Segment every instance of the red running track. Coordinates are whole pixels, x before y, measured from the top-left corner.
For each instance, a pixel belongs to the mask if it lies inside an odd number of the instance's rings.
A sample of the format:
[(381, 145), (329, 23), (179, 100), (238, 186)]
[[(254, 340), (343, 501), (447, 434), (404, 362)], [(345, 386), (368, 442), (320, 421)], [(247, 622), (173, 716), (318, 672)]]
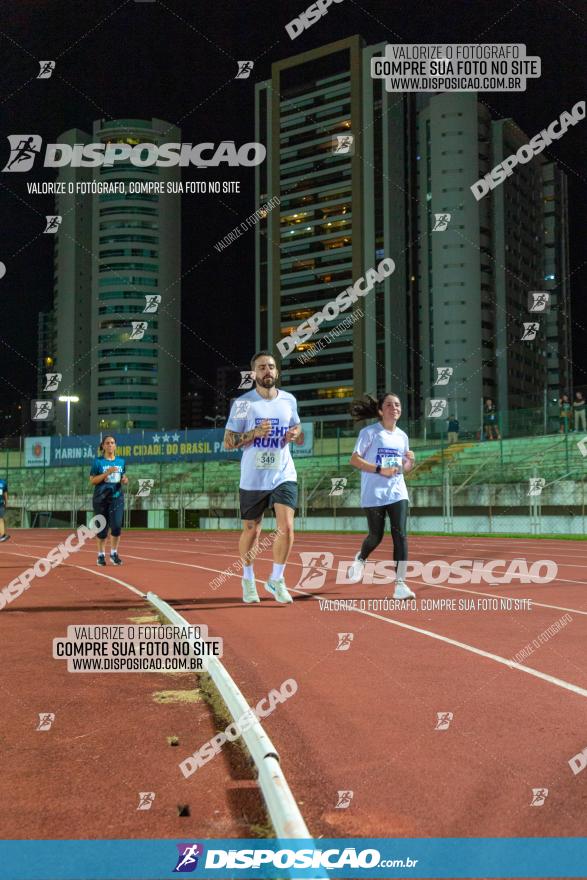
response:
[[(237, 561), (237, 533), (132, 532), (124, 534), (120, 552), (125, 566), (100, 570), (146, 592), (151, 590), (170, 603), (191, 623), (207, 624), (211, 634), (224, 638), (224, 663), (251, 705), (289, 678), (297, 680), (298, 693), (262, 722), (280, 753), (283, 769), (313, 835), (332, 837), (369, 836), (459, 837), (584, 836), (587, 772), (574, 775), (568, 761), (587, 746), (586, 704), (587, 688), (585, 579), (587, 555), (579, 542), (490, 538), (411, 537), (411, 557), (424, 562), (435, 559), (551, 559), (558, 564), (558, 576), (549, 584), (430, 586), (411, 580), (419, 599), (489, 600), (504, 597), (532, 599), (532, 610), (328, 611), (319, 600), (390, 598), (392, 585), (337, 586), (333, 571), (316, 593), (293, 588), (294, 605), (280, 606), (263, 590), (260, 580), (270, 572), (270, 552), (263, 553), (256, 565), (261, 605), (244, 606), (240, 599), (240, 576), (233, 574), (215, 591), (210, 582)], [(333, 553), (335, 560), (352, 559), (360, 544), (359, 536), (338, 534), (298, 534), (286, 571), (287, 583), (292, 589), (302, 572), (299, 552)], [(128, 589), (99, 575), (93, 549), (80, 552), (58, 571), (82, 590), (99, 588), (112, 605), (129, 599)], [(2, 550), (2, 561), (25, 551), (41, 556), (64, 537), (53, 531), (18, 532)], [(524, 661), (538, 676), (503, 664), (567, 614), (572, 619)], [(187, 780), (192, 803), (209, 796), (213, 761)], [(208, 737), (203, 734), (181, 750), (180, 759), (200, 747)], [(337, 809), (338, 791), (354, 792), (349, 808)], [(454, 714), (447, 730), (435, 729), (440, 711)], [(542, 806), (530, 805), (534, 788), (549, 791)], [(28, 596), (48, 590), (49, 577), (32, 583)], [(339, 632), (354, 634), (348, 650), (337, 650)], [(387, 537), (371, 559), (386, 560), (389, 547)], [(81, 578), (78, 566), (90, 568)]]

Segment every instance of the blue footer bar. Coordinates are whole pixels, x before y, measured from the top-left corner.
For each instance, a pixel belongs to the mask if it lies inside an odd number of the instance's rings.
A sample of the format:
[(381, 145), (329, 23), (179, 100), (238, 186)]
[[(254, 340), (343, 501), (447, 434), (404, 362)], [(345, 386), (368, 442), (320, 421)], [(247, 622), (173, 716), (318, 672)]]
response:
[(181, 840), (122, 840), (0, 841), (0, 877), (10, 880), (165, 880), (183, 875), (199, 878), (258, 880), (265, 878), (362, 878), (369, 880), (376, 878), (464, 878), (587, 878), (587, 838), (493, 838), (399, 839), (361, 838), (305, 840), (215, 839), (209, 840), (185, 838)]

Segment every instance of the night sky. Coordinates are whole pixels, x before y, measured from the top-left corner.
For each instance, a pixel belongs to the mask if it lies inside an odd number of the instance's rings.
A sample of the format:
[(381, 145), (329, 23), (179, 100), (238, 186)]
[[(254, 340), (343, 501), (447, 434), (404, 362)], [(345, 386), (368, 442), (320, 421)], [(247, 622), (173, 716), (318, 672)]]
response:
[[(585, 97), (583, 44), (586, 4), (572, 0), (447, 0), (439, 5), (426, 0), (347, 0), (329, 7), (327, 15), (292, 42), (284, 26), (309, 5), (306, 0), (189, 2), (185, 0), (138, 2), (134, 0), (4, 0), (1, 33), (3, 71), (0, 110), (0, 168), (8, 157), (7, 133), (37, 133), (50, 142), (69, 127), (90, 131), (94, 118), (162, 118), (182, 127), (182, 142), (254, 141), (254, 82), (268, 78), (274, 61), (358, 32), (368, 42), (434, 42), (526, 43), (527, 54), (542, 57), (542, 78), (528, 81), (526, 93), (483, 93), (479, 96), (495, 118), (511, 116), (530, 137)], [(183, 170), (183, 179), (241, 179), (241, 195), (187, 195), (182, 199), (182, 360), (184, 372), (214, 382), (216, 366), (246, 363), (254, 347), (254, 234), (250, 232), (220, 254), (212, 246), (254, 211), (254, 170), (239, 168), (206, 172), (193, 167)], [(55, 179), (56, 171), (42, 169), (25, 174), (0, 174), (1, 259), (8, 269), (0, 284), (0, 361), (1, 365), (0, 408), (36, 394), (37, 312), (51, 307), (53, 280), (52, 236), (42, 234), (45, 214), (53, 213), (53, 198), (27, 194), (26, 181)], [(587, 385), (584, 242), (587, 219), (587, 175), (585, 145), (586, 120), (570, 130), (545, 153), (561, 164), (569, 179), (575, 385)], [(39, 59), (57, 60), (51, 80), (36, 80)], [(256, 62), (250, 80), (235, 80), (238, 59)]]

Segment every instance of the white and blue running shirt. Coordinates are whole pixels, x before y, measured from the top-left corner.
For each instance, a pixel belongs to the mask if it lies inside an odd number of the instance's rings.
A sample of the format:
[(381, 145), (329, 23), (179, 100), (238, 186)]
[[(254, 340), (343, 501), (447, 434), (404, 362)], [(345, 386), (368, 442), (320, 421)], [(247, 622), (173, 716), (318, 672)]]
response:
[[(392, 431), (385, 429), (380, 422), (361, 429), (354, 450), (354, 451), (371, 464), (387, 467), (403, 467), (402, 459), (409, 450), (409, 440), (407, 434), (397, 427)], [(379, 474), (361, 471), (361, 507), (383, 506), (401, 500), (409, 500), (403, 472), (391, 477), (385, 477)]]
[(274, 399), (265, 399), (254, 389), (236, 399), (232, 405), (226, 429), (238, 433), (243, 433), (253, 429), (266, 419), (271, 423), (271, 431), (266, 438), (255, 438), (252, 445), (242, 451), (240, 488), (247, 490), (270, 490), (287, 481), (297, 482), (297, 476), (289, 445), (282, 446), (284, 437), (288, 429), (300, 423), (296, 400), (293, 395), (280, 389)]

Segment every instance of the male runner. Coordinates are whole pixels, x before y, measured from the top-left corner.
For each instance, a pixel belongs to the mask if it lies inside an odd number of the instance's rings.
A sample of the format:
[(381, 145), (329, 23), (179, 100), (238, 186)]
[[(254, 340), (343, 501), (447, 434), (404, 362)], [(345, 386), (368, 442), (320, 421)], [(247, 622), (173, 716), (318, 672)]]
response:
[(10, 536), (5, 533), (5, 526), (4, 522), (5, 510), (5, 506), (8, 501), (8, 484), (6, 480), (0, 478), (0, 542), (8, 541)]
[(273, 569), (265, 588), (279, 603), (289, 603), (293, 600), (286, 587), (283, 575), (294, 537), (294, 514), (297, 503), (297, 474), (288, 444), (299, 437), (301, 430), (296, 401), (292, 394), (276, 388), (278, 372), (274, 358), (269, 351), (260, 351), (251, 359), (251, 368), (255, 376), (255, 388), (234, 400), (225, 430), (224, 443), (226, 450), (243, 448), (241, 464), (240, 503), (243, 528), (239, 542), (239, 550), (243, 566), (242, 590), (244, 603), (260, 602), (256, 587), (253, 563), (257, 553), (264, 512), (270, 507), (274, 508), (278, 534), (273, 546)]

